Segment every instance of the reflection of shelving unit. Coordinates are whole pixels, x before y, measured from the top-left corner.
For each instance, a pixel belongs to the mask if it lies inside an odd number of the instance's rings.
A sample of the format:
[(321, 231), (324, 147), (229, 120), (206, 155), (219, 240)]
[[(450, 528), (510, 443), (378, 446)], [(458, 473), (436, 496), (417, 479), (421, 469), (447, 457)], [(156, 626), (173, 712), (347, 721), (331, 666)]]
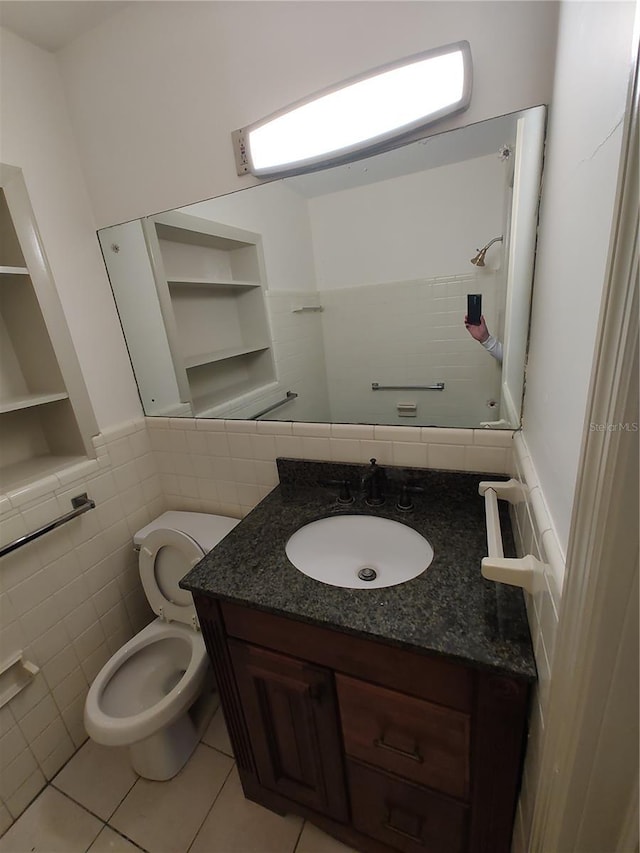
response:
[(0, 428), (2, 432), (2, 454), (0, 460), (0, 489), (4, 491), (57, 470), (67, 464), (93, 454), (90, 439), (97, 429), (63, 314), (39, 238), (20, 169), (1, 166), (2, 187), (0, 194)]
[(276, 379), (263, 291), (265, 278), (260, 235), (254, 233), (180, 213), (170, 213), (147, 220), (143, 226), (152, 261), (159, 301), (182, 402), (189, 402), (195, 415), (210, 408), (262, 387)]

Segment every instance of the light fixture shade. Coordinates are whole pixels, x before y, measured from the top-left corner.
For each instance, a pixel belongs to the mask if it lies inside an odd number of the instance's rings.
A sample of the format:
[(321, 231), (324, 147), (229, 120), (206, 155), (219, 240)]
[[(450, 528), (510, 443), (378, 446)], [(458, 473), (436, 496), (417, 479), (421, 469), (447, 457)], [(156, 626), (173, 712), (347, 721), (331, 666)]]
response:
[(404, 136), (443, 117), (466, 109), (470, 102), (472, 82), (471, 48), (466, 40), (453, 44), (423, 52), (363, 74), (288, 107), (233, 134), (239, 174), (250, 172), (258, 176), (280, 174), (347, 160), (356, 152), (374, 149), (393, 139)]

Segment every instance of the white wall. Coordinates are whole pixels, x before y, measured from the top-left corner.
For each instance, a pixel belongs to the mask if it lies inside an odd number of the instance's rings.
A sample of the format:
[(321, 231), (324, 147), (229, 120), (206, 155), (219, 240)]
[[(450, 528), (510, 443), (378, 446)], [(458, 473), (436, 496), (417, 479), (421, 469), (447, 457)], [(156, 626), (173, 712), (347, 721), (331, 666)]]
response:
[[(319, 291), (331, 289), (474, 272), (469, 260), (480, 246), (504, 232), (503, 211), (509, 165), (499, 160), (497, 151), (493, 154), (339, 192), (326, 194), (310, 200), (309, 209)], [(487, 257), (487, 266), (501, 253), (495, 251)]]
[[(538, 792), (549, 786), (540, 771), (554, 671), (554, 658), (562, 615), (562, 588), (578, 464), (584, 433), (585, 414), (609, 242), (620, 152), (621, 128), (630, 69), (634, 3), (572, 2), (562, 4), (555, 83), (548, 131), (545, 171), (533, 298), (531, 335), (522, 433), (515, 439), (513, 475), (529, 486), (528, 500), (513, 509), (514, 532), (519, 554), (531, 553), (546, 564), (533, 596), (525, 596), (538, 671), (531, 710), (527, 754), (514, 836), (513, 853), (527, 852), (532, 818)], [(569, 570), (580, 573), (582, 566), (572, 565)]]
[(60, 54), (61, 69), (91, 199), (99, 228), (248, 186), (252, 180), (236, 177), (230, 132), (308, 94), (367, 69), (428, 48), (461, 39), (470, 40), (474, 64), (474, 90), (470, 110), (448, 122), (452, 127), (549, 101), (555, 45), (556, 3), (550, 2), (309, 2), (196, 2), (134, 3), (73, 43)]
[(551, 106), (533, 297), (531, 333), (524, 413), (524, 434), (562, 549), (567, 547), (579, 456), (583, 439), (585, 411), (609, 243), (631, 54), (634, 8), (633, 2), (568, 2), (562, 5), (554, 90)]
[(250, 193), (233, 193), (184, 208), (185, 213), (261, 233), (268, 289), (279, 291), (315, 291), (316, 283), (307, 200), (291, 190), (286, 183), (273, 182), (255, 189)]
[(1, 161), (22, 168), (33, 209), (98, 423), (102, 428), (142, 414), (139, 401), (95, 232), (95, 223), (85, 185), (69, 120), (56, 58), (7, 31), (1, 30), (2, 69), (0, 98), (2, 137)]

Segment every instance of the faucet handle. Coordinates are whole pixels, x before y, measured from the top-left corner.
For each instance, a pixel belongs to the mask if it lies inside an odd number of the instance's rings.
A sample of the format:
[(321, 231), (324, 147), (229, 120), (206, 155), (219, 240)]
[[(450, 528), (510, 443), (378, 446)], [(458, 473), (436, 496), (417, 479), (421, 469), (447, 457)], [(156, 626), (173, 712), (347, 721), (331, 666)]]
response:
[(330, 480), (324, 482), (323, 485), (337, 487), (339, 487), (340, 490), (336, 500), (341, 504), (352, 504), (355, 500), (351, 493), (351, 484), (349, 480)]
[(401, 484), (400, 494), (397, 501), (396, 508), (401, 511), (410, 511), (414, 509), (414, 504), (410, 494), (418, 494), (425, 493), (426, 489), (422, 486), (414, 485), (405, 482)]

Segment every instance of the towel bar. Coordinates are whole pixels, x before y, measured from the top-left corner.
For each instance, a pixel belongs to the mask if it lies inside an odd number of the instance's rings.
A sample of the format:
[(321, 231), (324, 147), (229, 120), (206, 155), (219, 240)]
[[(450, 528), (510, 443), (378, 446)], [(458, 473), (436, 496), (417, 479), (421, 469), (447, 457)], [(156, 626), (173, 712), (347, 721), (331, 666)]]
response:
[(432, 390), (441, 391), (445, 389), (445, 382), (439, 382), (428, 385), (381, 385), (376, 382), (372, 382), (371, 387), (372, 391), (387, 390)]
[(256, 420), (268, 413), (293, 400), (299, 396), (296, 392), (288, 391), (285, 398), (263, 409), (251, 417), (252, 420)]
[(526, 489), (519, 481), (512, 479), (508, 481), (490, 482), (483, 481), (479, 485), (479, 493), (485, 497), (485, 503), (488, 555), (481, 562), (481, 573), (485, 579), (521, 587), (531, 594), (534, 593), (536, 575), (544, 571), (547, 566), (530, 554), (520, 558), (505, 558), (504, 554), (497, 500), (501, 498), (513, 504), (525, 501)]
[(0, 548), (0, 557), (12, 552), (22, 546), (57, 528), (91, 509), (95, 508), (95, 502), (87, 497), (86, 492), (71, 499), (72, 510), (64, 515), (44, 525), (36, 530), (17, 539)]

